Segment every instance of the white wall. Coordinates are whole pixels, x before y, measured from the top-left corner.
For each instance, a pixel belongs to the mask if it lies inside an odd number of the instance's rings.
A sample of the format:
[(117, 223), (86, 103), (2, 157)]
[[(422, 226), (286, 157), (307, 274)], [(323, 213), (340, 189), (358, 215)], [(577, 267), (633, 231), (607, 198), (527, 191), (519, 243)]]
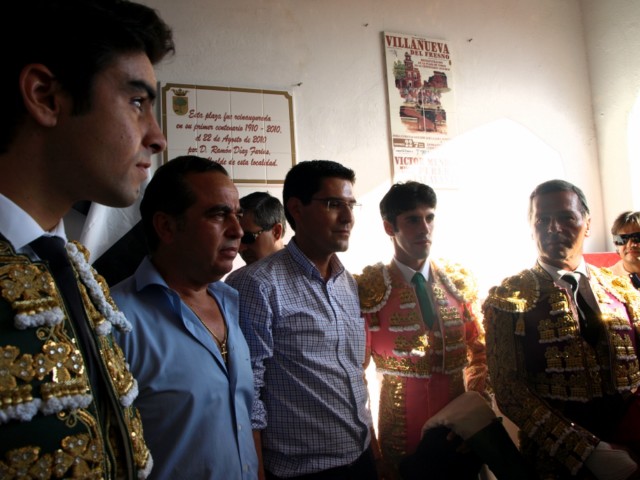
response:
[(349, 251), (341, 256), (351, 271), (358, 272), (364, 265), (391, 258), (390, 243), (382, 231), (377, 204), (389, 186), (391, 170), (386, 86), (382, 31), (410, 33), (448, 40), (454, 60), (452, 81), (457, 109), (448, 117), (457, 135), (448, 147), (462, 179), (460, 190), (439, 191), (438, 226), (435, 251), (471, 266), (487, 286), (531, 263), (535, 255), (525, 219), (529, 192), (538, 182), (559, 176), (584, 188), (592, 206), (594, 234), (587, 248), (596, 252), (605, 248), (605, 232), (590, 89), (579, 0), (447, 0), (408, 0), (401, 3), (381, 0), (263, 0), (188, 0), (143, 0), (159, 12), (174, 28), (178, 54), (157, 69), (160, 82), (169, 82), (289, 90), (293, 95), (298, 160), (322, 158), (338, 161), (357, 171), (356, 194), (365, 205), (359, 216)]
[[(640, 210), (640, 55), (640, 2), (632, 0), (581, 0), (587, 49), (589, 56), (589, 71), (593, 95), (594, 116), (597, 134), (603, 194), (605, 200), (605, 219), (608, 228), (618, 214), (626, 210)], [(608, 245), (613, 250), (611, 242), (607, 237)]]

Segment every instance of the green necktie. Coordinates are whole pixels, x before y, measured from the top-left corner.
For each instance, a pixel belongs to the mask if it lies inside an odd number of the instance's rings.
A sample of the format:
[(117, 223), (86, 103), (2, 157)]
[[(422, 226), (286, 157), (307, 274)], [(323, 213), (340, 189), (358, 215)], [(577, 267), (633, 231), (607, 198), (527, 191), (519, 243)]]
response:
[(420, 272), (416, 272), (412, 278), (412, 282), (415, 286), (415, 290), (419, 303), (424, 323), (430, 328), (432, 327), (436, 316), (435, 310), (430, 296), (427, 290), (426, 281), (424, 277)]

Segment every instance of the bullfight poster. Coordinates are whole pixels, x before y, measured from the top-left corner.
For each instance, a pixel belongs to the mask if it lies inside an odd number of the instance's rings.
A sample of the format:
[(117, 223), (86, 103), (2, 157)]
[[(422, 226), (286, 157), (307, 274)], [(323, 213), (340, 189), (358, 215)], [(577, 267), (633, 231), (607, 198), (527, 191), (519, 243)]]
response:
[(456, 181), (444, 147), (452, 136), (452, 119), (455, 115), (452, 72), (452, 57), (449, 44), (445, 40), (431, 39), (417, 35), (383, 32), (384, 40), (391, 137), (393, 181), (417, 180), (436, 188), (456, 188)]

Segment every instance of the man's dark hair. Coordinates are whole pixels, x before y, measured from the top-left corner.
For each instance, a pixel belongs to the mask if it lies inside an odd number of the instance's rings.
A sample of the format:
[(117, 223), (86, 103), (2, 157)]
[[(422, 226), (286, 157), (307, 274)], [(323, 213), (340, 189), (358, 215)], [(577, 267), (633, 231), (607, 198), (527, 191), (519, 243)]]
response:
[(254, 192), (245, 196), (240, 199), (240, 205), (245, 213), (249, 211), (253, 212), (254, 222), (262, 229), (271, 229), (276, 223), (281, 223), (283, 227), (282, 231), (283, 237), (286, 230), (286, 219), (283, 206), (279, 199), (271, 195), (267, 192)]
[(196, 197), (189, 184), (186, 180), (186, 175), (209, 172), (218, 172), (228, 176), (228, 172), (222, 165), (202, 157), (188, 155), (176, 157), (158, 168), (146, 188), (140, 206), (142, 221), (148, 248), (150, 252), (154, 252), (158, 247), (159, 239), (153, 225), (153, 217), (156, 212), (162, 212), (179, 218), (196, 201)]
[(6, 28), (0, 29), (0, 43), (4, 45), (3, 70), (0, 76), (0, 89), (5, 95), (3, 113), (0, 117), (0, 153), (6, 152), (26, 111), (19, 89), (19, 77), (22, 70), (28, 64), (41, 63), (51, 71), (61, 86), (73, 99), (74, 109), (73, 113), (78, 115), (90, 111), (93, 84), (97, 74), (110, 66), (115, 59), (122, 54), (145, 53), (154, 65), (175, 50), (171, 30), (153, 9), (143, 5), (125, 0), (32, 0), (8, 2), (2, 6), (5, 24), (25, 21), (18, 29)]
[(397, 183), (391, 186), (390, 190), (385, 194), (380, 203), (380, 213), (383, 219), (391, 223), (395, 229), (397, 216), (405, 212), (424, 206), (431, 208), (436, 208), (437, 204), (437, 197), (433, 188), (425, 184), (413, 181), (409, 181), (404, 183)]
[(528, 217), (531, 222), (533, 211), (533, 201), (535, 197), (540, 195), (558, 192), (572, 192), (576, 194), (580, 203), (580, 211), (584, 219), (590, 212), (585, 195), (580, 188), (567, 181), (558, 179), (554, 179), (542, 183), (537, 186), (530, 195)]
[(283, 201), (286, 218), (294, 231), (296, 228), (295, 221), (287, 210), (287, 203), (290, 198), (298, 198), (305, 205), (309, 204), (313, 196), (321, 189), (323, 180), (327, 178), (337, 178), (349, 181), (353, 184), (355, 183), (355, 175), (354, 171), (336, 162), (328, 160), (312, 160), (298, 163), (289, 170), (285, 178), (283, 190)]
[(640, 229), (640, 211), (625, 211), (618, 216), (614, 221), (611, 228), (611, 232), (613, 235), (617, 235), (621, 229), (629, 225), (636, 227)]

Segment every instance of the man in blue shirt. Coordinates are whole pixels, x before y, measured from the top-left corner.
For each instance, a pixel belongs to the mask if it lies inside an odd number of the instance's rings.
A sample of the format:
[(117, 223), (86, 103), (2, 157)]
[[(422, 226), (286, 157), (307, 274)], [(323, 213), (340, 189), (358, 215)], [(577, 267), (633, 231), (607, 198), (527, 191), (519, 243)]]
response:
[(255, 397), (252, 420), (257, 448), (261, 449), (267, 480), (280, 478), (364, 480), (377, 478), (371, 435), (372, 422), (364, 378), (365, 330), (361, 316), (355, 280), (338, 259), (335, 253), (347, 250), (357, 204), (352, 189), (355, 178), (353, 171), (333, 161), (315, 160), (297, 164), (288, 173), (284, 181), (283, 195), (286, 217), (295, 234), (285, 248), (244, 268), (228, 282), (240, 292), (240, 322), (250, 347), (254, 373)]
[(140, 208), (150, 256), (144, 259), (134, 274), (113, 288), (113, 298), (133, 325), (132, 333), (117, 338), (138, 381), (140, 392), (135, 404), (140, 411), (146, 438), (155, 461), (152, 479), (180, 479), (256, 479), (258, 474), (258, 461), (252, 436), (250, 418), (253, 396), (252, 376), (249, 351), (238, 324), (238, 293), (219, 280), (230, 271), (243, 233), (239, 223), (241, 212), (237, 189), (222, 166), (201, 157), (183, 156), (169, 162), (158, 169), (146, 189)]

